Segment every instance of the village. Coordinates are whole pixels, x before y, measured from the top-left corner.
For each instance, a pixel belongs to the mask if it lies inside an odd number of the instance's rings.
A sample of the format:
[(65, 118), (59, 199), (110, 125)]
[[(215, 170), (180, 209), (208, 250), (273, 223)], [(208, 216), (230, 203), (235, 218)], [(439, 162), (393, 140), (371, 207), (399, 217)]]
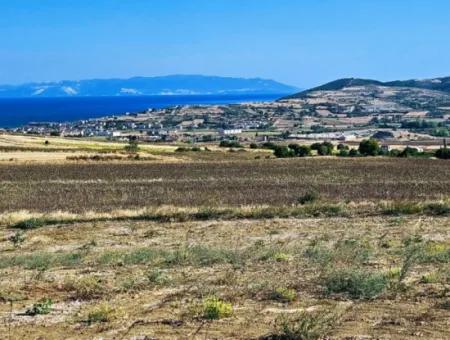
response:
[(258, 142), (292, 140), (315, 141), (321, 140), (355, 143), (363, 139), (373, 137), (397, 145), (421, 145), (432, 148), (440, 145), (443, 137), (450, 137), (450, 96), (440, 92), (417, 89), (393, 88), (378, 86), (358, 86), (335, 91), (317, 91), (309, 93), (302, 98), (291, 98), (270, 102), (258, 102), (223, 105), (201, 105), (177, 106), (160, 109), (150, 109), (140, 112), (80, 121), (63, 123), (48, 122), (32, 123), (7, 131), (12, 133), (76, 137), (99, 138), (116, 141), (126, 141), (131, 138), (143, 142), (211, 142), (231, 139), (243, 142)]

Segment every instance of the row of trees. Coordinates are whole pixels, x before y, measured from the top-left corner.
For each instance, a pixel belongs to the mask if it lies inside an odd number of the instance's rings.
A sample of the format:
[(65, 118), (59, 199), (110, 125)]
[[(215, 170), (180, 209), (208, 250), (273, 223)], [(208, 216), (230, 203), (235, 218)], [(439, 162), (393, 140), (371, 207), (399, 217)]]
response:
[[(427, 154), (412, 147), (407, 147), (401, 151), (399, 150), (394, 150), (388, 151), (382, 149), (378, 141), (373, 139), (362, 140), (357, 149), (350, 149), (347, 145), (341, 144), (337, 145), (337, 155), (343, 157), (372, 156), (410, 157), (417, 157), (434, 156), (441, 159), (450, 159), (450, 151), (447, 147), (441, 148), (434, 153)], [(324, 142), (322, 143), (315, 143), (310, 146), (295, 144), (290, 144), (287, 146), (273, 144), (266, 146), (274, 151), (274, 155), (278, 158), (303, 157), (310, 156), (312, 155), (312, 150), (315, 150), (319, 156), (324, 156), (336, 154), (334, 145), (329, 142)]]

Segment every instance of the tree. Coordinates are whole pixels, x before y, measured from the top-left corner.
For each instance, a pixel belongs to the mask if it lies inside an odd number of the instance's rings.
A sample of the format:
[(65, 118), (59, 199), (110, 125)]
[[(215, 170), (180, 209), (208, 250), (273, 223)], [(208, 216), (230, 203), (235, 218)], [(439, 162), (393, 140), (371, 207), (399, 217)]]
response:
[(311, 149), (309, 146), (296, 144), (290, 144), (288, 147), (294, 152), (295, 156), (301, 157), (305, 157), (310, 155), (311, 153)]
[(129, 143), (125, 146), (125, 150), (130, 153), (137, 153), (139, 150), (139, 148), (137, 140), (135, 138), (130, 138), (129, 141)]
[(294, 151), (286, 146), (276, 146), (274, 149), (274, 155), (278, 158), (287, 158), (292, 157), (295, 155)]
[(359, 152), (361, 155), (368, 156), (375, 156), (379, 154), (380, 150), (380, 146), (377, 140), (373, 139), (367, 139), (369, 140), (364, 140), (360, 142), (359, 148)]
[(333, 154), (334, 146), (332, 143), (328, 142), (325, 142), (321, 143), (313, 143), (310, 148), (313, 150), (317, 150), (317, 152), (318, 154), (323, 156), (327, 155), (331, 155)]
[(349, 146), (341, 143), (337, 145), (337, 149), (340, 150), (349, 150)]
[(442, 148), (441, 148), (436, 151), (435, 156), (440, 159), (450, 159), (450, 149), (446, 147)]

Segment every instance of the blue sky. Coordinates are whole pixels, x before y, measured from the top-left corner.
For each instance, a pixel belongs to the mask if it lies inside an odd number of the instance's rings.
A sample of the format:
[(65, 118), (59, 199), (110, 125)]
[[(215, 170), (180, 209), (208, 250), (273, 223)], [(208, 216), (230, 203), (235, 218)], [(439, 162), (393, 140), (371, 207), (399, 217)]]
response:
[(34, 81), (162, 75), (171, 74), (200, 74), (271, 78), (301, 87), (309, 87), (342, 77), (353, 76), (385, 80), (450, 76), (450, 1), (446, 0), (129, 0), (0, 0), (0, 84)]

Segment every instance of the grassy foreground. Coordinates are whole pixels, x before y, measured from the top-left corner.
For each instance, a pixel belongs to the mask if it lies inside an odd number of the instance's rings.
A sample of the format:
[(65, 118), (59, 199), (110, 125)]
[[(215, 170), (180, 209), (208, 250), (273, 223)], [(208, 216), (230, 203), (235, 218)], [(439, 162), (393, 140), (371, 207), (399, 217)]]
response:
[(123, 163), (0, 164), (0, 191), (5, 198), (0, 204), (0, 338), (11, 339), (170, 339), (179, 338), (208, 339), (385, 339), (445, 339), (450, 337), (448, 323), (450, 312), (450, 196), (449, 163), (444, 161), (364, 159), (352, 160), (312, 159), (185, 163), (181, 164)]

